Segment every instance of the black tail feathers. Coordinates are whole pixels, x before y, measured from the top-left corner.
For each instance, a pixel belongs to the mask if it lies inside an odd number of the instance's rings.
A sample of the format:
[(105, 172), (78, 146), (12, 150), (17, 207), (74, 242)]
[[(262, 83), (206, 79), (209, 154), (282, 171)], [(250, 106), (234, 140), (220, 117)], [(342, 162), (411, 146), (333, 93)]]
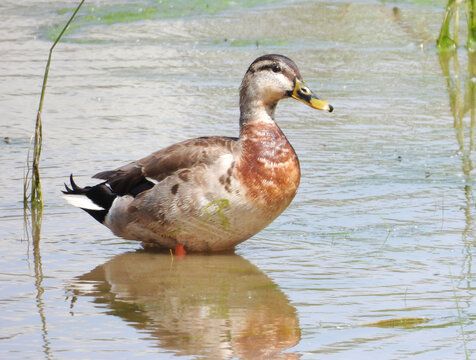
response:
[[(101, 223), (104, 223), (105, 218), (114, 200), (117, 196), (106, 184), (106, 182), (101, 183), (94, 186), (87, 186), (83, 188), (79, 187), (75, 182), (71, 173), (70, 178), (71, 189), (66, 183), (65, 186), (66, 191), (62, 191), (66, 200), (74, 205), (79, 207), (88, 213)], [(90, 200), (91, 206), (87, 205), (88, 200), (82, 201), (71, 200), (77, 197), (73, 195), (77, 195), (79, 199), (85, 197)]]

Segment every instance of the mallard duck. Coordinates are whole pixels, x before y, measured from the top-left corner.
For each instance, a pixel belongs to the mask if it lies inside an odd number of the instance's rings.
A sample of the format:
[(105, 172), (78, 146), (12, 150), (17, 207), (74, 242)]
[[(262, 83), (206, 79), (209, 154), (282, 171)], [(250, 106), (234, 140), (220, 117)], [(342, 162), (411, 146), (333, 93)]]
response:
[(75, 183), (72, 174), (63, 196), (69, 203), (86, 211), (115, 234), (126, 239), (141, 241), (143, 246), (186, 251), (205, 252), (230, 250), (266, 227), (286, 209), (296, 194), (300, 181), (300, 168), (298, 158), (293, 148), (275, 121), (275, 110), (278, 102), (285, 98), (294, 98), (316, 109), (332, 112), (334, 108), (325, 101), (318, 99), (306, 85), (295, 63), (283, 55), (270, 54), (259, 57), (252, 62), (245, 74), (240, 89), (240, 133), (238, 138), (213, 136), (191, 139), (169, 146), (141, 159), (113, 170), (101, 172), (92, 177), (105, 180), (97, 185), (82, 188)]

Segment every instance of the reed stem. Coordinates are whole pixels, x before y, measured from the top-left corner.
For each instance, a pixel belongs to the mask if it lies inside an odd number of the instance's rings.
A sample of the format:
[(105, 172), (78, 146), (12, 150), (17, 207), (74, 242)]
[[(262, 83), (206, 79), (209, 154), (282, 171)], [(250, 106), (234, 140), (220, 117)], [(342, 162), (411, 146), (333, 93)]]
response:
[[(31, 181), (27, 179), (30, 173), (30, 168), (28, 168), (26, 176), (24, 180), (24, 207), (28, 208), (28, 199), (30, 200), (31, 208), (34, 209), (43, 209), (43, 199), (39, 166), (42, 144), (42, 122), (41, 117), (49, 71), (53, 51), (74, 18), (83, 4), (85, 0), (81, 0), (81, 1), (64, 27), (54, 42), (49, 51), (49, 54), (44, 75), (38, 111), (36, 119), (34, 139), (33, 159), (31, 171)], [(29, 195), (27, 194), (29, 187), (31, 191)], [(29, 163), (29, 154), (27, 160)]]

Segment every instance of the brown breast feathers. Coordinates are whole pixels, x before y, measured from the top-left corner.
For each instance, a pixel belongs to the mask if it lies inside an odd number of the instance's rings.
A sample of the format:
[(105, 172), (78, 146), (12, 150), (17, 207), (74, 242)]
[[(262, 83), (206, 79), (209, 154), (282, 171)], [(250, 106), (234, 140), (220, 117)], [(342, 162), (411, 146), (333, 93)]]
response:
[(245, 124), (241, 130), (242, 153), (236, 167), (237, 177), (246, 190), (248, 198), (259, 207), (268, 207), (271, 212), (281, 212), (289, 205), (295, 194), (300, 181), (300, 169), (298, 159), (290, 143), (277, 125), (268, 123)]

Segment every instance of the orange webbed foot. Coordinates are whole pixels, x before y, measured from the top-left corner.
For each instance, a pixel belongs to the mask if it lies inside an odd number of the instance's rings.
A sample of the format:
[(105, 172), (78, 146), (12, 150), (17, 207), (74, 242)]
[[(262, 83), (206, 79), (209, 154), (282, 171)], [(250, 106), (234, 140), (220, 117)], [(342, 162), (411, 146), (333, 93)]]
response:
[(184, 247), (180, 244), (177, 244), (175, 247), (174, 255), (175, 254), (177, 256), (184, 256), (186, 255), (186, 251)]

